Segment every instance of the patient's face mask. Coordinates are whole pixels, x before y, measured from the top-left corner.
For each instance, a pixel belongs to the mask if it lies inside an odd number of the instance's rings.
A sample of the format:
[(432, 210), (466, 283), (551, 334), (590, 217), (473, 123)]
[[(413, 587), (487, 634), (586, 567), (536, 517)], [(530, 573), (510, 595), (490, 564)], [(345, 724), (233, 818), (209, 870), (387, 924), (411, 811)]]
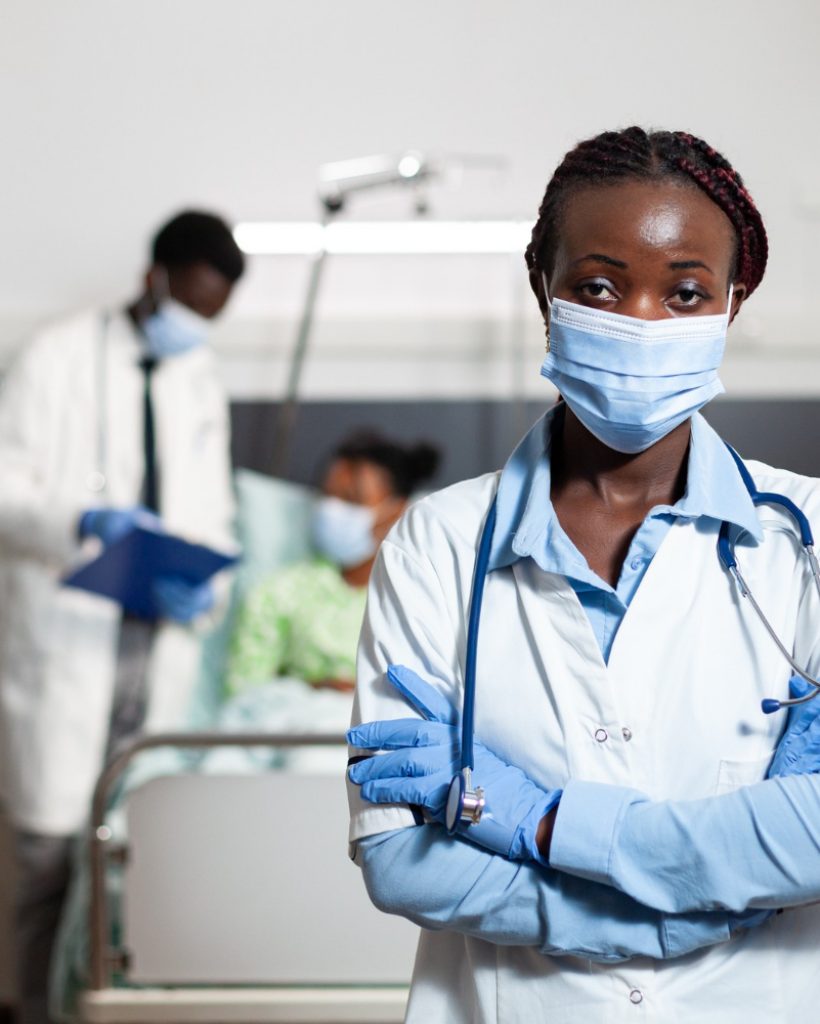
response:
[(311, 531), (313, 544), (316, 550), (329, 560), (343, 568), (349, 568), (366, 562), (376, 551), (377, 543), (373, 533), (376, 509), (329, 496), (323, 496), (316, 501), (312, 512)]
[(160, 294), (155, 296), (156, 310), (142, 322), (141, 327), (150, 355), (158, 359), (175, 356), (191, 350), (201, 345), (206, 341), (210, 328), (209, 320), (183, 304), (171, 297), (167, 274), (162, 267)]
[(681, 317), (647, 321), (556, 299), (550, 304), (549, 347), (540, 372), (557, 387), (567, 404), (584, 426), (607, 447), (630, 455), (649, 448), (725, 389), (717, 376), (725, 346), (732, 295), (731, 287), (725, 314)]

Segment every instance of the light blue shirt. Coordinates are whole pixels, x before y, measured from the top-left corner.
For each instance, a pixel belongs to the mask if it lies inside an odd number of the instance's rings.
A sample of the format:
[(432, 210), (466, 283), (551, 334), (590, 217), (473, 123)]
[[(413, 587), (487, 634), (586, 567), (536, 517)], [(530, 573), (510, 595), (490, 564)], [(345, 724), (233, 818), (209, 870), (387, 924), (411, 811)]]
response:
[[(626, 806), (644, 808), (639, 794), (616, 787), (585, 788), (583, 783), (569, 783), (566, 816), (563, 798), (557, 821), (565, 817), (566, 826), (556, 830), (565, 873), (530, 864), (510, 862), (464, 840), (451, 838), (435, 825), (380, 834), (358, 841), (357, 856), (375, 904), (430, 928), (447, 928), (500, 944), (533, 946), (550, 955), (572, 954), (608, 963), (641, 955), (663, 960), (726, 940), (734, 928), (758, 923), (765, 912), (745, 910), (750, 901), (736, 900), (732, 913), (714, 909), (720, 901), (700, 901), (694, 893), (675, 902), (644, 898), (652, 874), (634, 867), (628, 846), (619, 846), (624, 875), (617, 877), (603, 869), (615, 838), (611, 829), (602, 837), (596, 825)], [(594, 573), (560, 526), (550, 499), (549, 441), (556, 413), (553, 409), (526, 435), (506, 465), (499, 486), (496, 525), (490, 559), (491, 572), (530, 556), (544, 571), (567, 576), (579, 596), (606, 660), (622, 618), (659, 546), (676, 517), (707, 518), (734, 523), (743, 542), (755, 543), (762, 536), (753, 504), (725, 445), (699, 414), (693, 418), (685, 495), (674, 505), (653, 508), (632, 541), (617, 585), (613, 588)], [(663, 861), (684, 862), (689, 854), (685, 832), (674, 833), (674, 816), (655, 818), (656, 840), (663, 843)], [(715, 891), (735, 869), (718, 843), (710, 868)], [(588, 856), (572, 839), (581, 820), (586, 821)]]
[(567, 577), (590, 621), (605, 662), (609, 659), (612, 643), (628, 607), (663, 540), (676, 518), (695, 520), (701, 517), (733, 523), (753, 540), (760, 540), (761, 532), (755, 508), (725, 444), (699, 413), (692, 418), (686, 492), (674, 506), (660, 505), (653, 507), (633, 538), (614, 589), (593, 571), (561, 526), (551, 501), (550, 439), (560, 407), (555, 407), (526, 435), (507, 462), (499, 484), (496, 521), (489, 570), (505, 567), (523, 557), (532, 557), (543, 571)]

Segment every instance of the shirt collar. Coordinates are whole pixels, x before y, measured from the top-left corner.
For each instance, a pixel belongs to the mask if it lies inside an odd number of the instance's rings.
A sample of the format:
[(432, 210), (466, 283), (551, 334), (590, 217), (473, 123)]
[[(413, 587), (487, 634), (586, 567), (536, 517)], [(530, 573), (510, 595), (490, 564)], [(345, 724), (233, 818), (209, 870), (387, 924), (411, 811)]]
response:
[[(558, 405), (549, 410), (522, 439), (510, 457), (501, 475), (497, 497), (497, 516), (489, 563), (489, 570), (505, 567), (524, 557), (532, 557), (544, 571), (565, 573), (579, 579), (597, 579), (558, 523), (550, 497), (551, 482), (549, 448), (557, 411)], [(754, 505), (727, 446), (699, 413), (692, 417), (686, 491), (674, 506), (656, 506), (649, 515), (668, 515), (693, 519), (705, 517), (721, 522), (731, 522), (759, 542), (763, 535)]]

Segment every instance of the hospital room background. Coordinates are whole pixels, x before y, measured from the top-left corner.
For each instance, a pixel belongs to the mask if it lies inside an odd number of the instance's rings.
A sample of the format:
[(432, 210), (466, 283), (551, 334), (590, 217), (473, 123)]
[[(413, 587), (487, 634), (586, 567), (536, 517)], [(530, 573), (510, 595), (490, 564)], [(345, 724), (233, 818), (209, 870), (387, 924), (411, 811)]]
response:
[[(177, 209), (216, 209), (234, 224), (249, 265), (212, 339), (230, 401), (234, 467), (313, 486), (334, 443), (357, 427), (372, 427), (404, 442), (423, 438), (440, 446), (443, 457), (432, 487), (494, 469), (556, 393), (538, 373), (544, 349), (543, 326), (527, 280), (522, 253), (551, 169), (577, 140), (606, 128), (631, 124), (688, 130), (713, 142), (740, 168), (766, 219), (773, 256), (764, 286), (732, 328), (721, 376), (727, 391), (706, 416), (742, 453), (807, 474), (820, 476), (820, 338), (815, 260), (820, 249), (820, 138), (814, 118), (820, 82), (820, 8), (809, 0), (693, 0), (684, 7), (652, 1), (463, 0), (386, 3), (375, 0), (240, 0), (57, 3), (15, 0), (5, 5), (0, 42), (3, 238), (0, 248), (0, 375), (19, 345), (40, 325), (75, 308), (124, 302), (137, 288), (151, 231)], [(12, 870), (9, 839), (0, 833), (0, 1006), (13, 1003), (9, 927)], [(290, 382), (296, 396), (287, 451), (276, 453), (276, 434)], [(307, 349), (295, 381), (293, 359), (301, 326)], [(322, 240), (329, 250), (317, 271)], [(349, 886), (362, 884), (351, 866)]]

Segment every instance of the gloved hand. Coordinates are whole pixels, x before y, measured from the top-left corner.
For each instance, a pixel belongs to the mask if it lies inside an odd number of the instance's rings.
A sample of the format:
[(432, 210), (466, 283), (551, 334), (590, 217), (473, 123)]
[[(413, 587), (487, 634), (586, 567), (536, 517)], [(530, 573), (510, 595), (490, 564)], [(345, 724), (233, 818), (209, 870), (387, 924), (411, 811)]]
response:
[(79, 522), (78, 533), (81, 539), (91, 536), (97, 536), (106, 547), (114, 543), (132, 531), (135, 527), (140, 526), (155, 530), (162, 530), (161, 518), (141, 505), (123, 508), (101, 508), (89, 509), (82, 514)]
[[(781, 738), (767, 774), (767, 778), (783, 777), (791, 775), (820, 772), (820, 696), (819, 698), (789, 708), (786, 729)], [(753, 928), (765, 922), (777, 912), (770, 910), (748, 910), (744, 913), (729, 920), (733, 931), (737, 928)], [(794, 698), (803, 696), (814, 688), (799, 676), (793, 675), (789, 683), (790, 696)]]
[(211, 583), (193, 584), (178, 576), (163, 576), (154, 581), (153, 596), (162, 618), (170, 619), (180, 623), (187, 623), (212, 608), (215, 600)]
[[(420, 805), (434, 821), (443, 822), (448, 790), (453, 777), (460, 769), (460, 730), (455, 709), (439, 692), (405, 666), (389, 666), (387, 679), (424, 719), (415, 718), (370, 722), (351, 729), (347, 735), (349, 744), (359, 749), (391, 751), (353, 764), (347, 772), (352, 782), (361, 786), (362, 798), (375, 803), (404, 803)], [(559, 802), (561, 790), (543, 790), (530, 780), (522, 770), (505, 762), (479, 741), (474, 740), (473, 785), (483, 788), (486, 803), (480, 823), (463, 828), (460, 835), (510, 859), (543, 861), (535, 843), (540, 820)]]
[[(777, 747), (767, 777), (772, 778), (800, 774), (817, 773), (820, 769), (820, 695), (817, 698), (789, 708), (786, 729)], [(795, 674), (790, 681), (790, 693), (793, 698), (803, 696), (815, 688)]]

